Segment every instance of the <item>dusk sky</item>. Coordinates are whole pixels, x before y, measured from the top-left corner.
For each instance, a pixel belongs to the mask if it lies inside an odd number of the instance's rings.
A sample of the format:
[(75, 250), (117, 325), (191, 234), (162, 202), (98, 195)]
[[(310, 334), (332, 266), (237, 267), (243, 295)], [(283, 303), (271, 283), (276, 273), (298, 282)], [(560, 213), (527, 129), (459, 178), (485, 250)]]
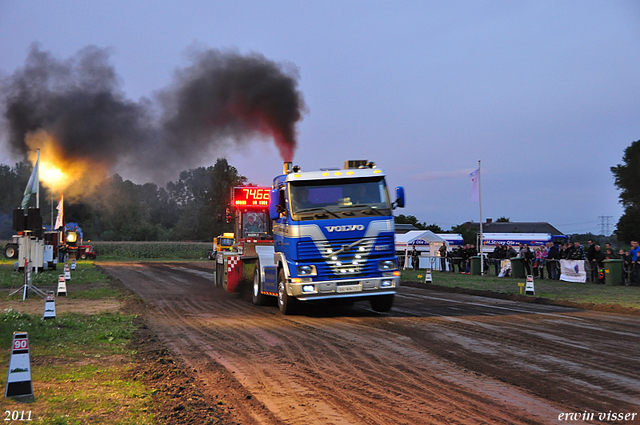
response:
[[(621, 162), (624, 149), (640, 137), (640, 2), (634, 1), (312, 1), (61, 1), (54, 2), (0, 0), (0, 79), (22, 68), (33, 43), (63, 62), (90, 44), (107, 49), (127, 99), (137, 102), (169, 86), (177, 69), (187, 66), (189, 49), (228, 49), (243, 54), (258, 53), (297, 72), (307, 110), (297, 128), (299, 142), (293, 161), (305, 170), (341, 166), (346, 159), (370, 159), (387, 173), (389, 187), (405, 186), (408, 206), (395, 212), (414, 215), (422, 222), (436, 223), (446, 230), (465, 221), (479, 221), (478, 203), (472, 203), (470, 174), (481, 163), (482, 218), (510, 217), (511, 221), (546, 221), (565, 233), (600, 233), (600, 216), (610, 217), (612, 232), (622, 212), (610, 167)], [(202, 152), (200, 166), (212, 165), (217, 157), (224, 157), (254, 184), (267, 185), (282, 171), (282, 161), (273, 141), (256, 139), (254, 143)], [(111, 170), (140, 183), (145, 183), (123, 166)], [(16, 161), (2, 148), (0, 162), (8, 165)], [(7, 146), (7, 132), (0, 132), (1, 145)]]

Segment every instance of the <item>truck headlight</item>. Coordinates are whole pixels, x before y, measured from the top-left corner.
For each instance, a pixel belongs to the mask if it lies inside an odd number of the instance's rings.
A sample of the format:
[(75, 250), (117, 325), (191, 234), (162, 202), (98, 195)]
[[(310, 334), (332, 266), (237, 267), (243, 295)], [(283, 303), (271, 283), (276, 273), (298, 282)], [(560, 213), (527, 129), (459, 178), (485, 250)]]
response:
[(314, 265), (300, 265), (302, 266), (297, 266), (297, 272), (298, 276), (313, 276), (317, 275), (316, 266)]
[(397, 264), (395, 260), (383, 260), (379, 262), (379, 270), (384, 271), (389, 270), (393, 270), (397, 269)]

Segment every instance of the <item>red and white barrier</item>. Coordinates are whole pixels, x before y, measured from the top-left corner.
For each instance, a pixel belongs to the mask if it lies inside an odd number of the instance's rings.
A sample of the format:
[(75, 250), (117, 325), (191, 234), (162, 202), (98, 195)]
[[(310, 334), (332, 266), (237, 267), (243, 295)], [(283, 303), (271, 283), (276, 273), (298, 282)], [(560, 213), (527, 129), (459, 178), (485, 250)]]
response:
[(43, 319), (51, 319), (49, 318), (55, 319), (56, 317), (55, 296), (55, 293), (52, 291), (48, 291), (46, 297), (44, 311)]
[(59, 275), (59, 278), (57, 290), (57, 296), (61, 296), (62, 295), (67, 296), (66, 280), (64, 275)]

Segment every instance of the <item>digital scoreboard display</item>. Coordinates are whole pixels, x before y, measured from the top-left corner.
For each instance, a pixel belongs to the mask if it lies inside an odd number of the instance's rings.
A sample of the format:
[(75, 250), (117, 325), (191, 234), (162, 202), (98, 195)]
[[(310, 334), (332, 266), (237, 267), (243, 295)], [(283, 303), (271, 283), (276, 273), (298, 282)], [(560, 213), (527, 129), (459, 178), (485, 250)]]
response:
[(252, 207), (267, 208), (269, 204), (269, 193), (271, 189), (270, 187), (237, 187), (233, 189), (232, 205), (235, 207)]

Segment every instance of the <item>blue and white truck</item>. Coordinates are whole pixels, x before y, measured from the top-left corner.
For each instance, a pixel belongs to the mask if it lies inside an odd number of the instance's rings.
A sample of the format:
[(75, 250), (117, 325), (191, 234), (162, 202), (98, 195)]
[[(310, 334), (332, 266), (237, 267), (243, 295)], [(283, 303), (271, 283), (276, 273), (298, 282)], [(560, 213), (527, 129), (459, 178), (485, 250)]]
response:
[(292, 314), (306, 302), (337, 299), (368, 300), (375, 311), (389, 311), (392, 307), (400, 276), (394, 241), (394, 223), (392, 211), (395, 207), (404, 207), (405, 200), (403, 187), (396, 188), (396, 200), (392, 202), (387, 189), (384, 172), (369, 161), (346, 161), (343, 169), (327, 169), (316, 171), (302, 171), (300, 167), (285, 163), (284, 173), (274, 179), (269, 196), (268, 211), (273, 233), (273, 245), (258, 244), (242, 251), (248, 253), (246, 260), (255, 262), (253, 277), (253, 302), (257, 305), (267, 304), (269, 297), (276, 297), (282, 314)]

